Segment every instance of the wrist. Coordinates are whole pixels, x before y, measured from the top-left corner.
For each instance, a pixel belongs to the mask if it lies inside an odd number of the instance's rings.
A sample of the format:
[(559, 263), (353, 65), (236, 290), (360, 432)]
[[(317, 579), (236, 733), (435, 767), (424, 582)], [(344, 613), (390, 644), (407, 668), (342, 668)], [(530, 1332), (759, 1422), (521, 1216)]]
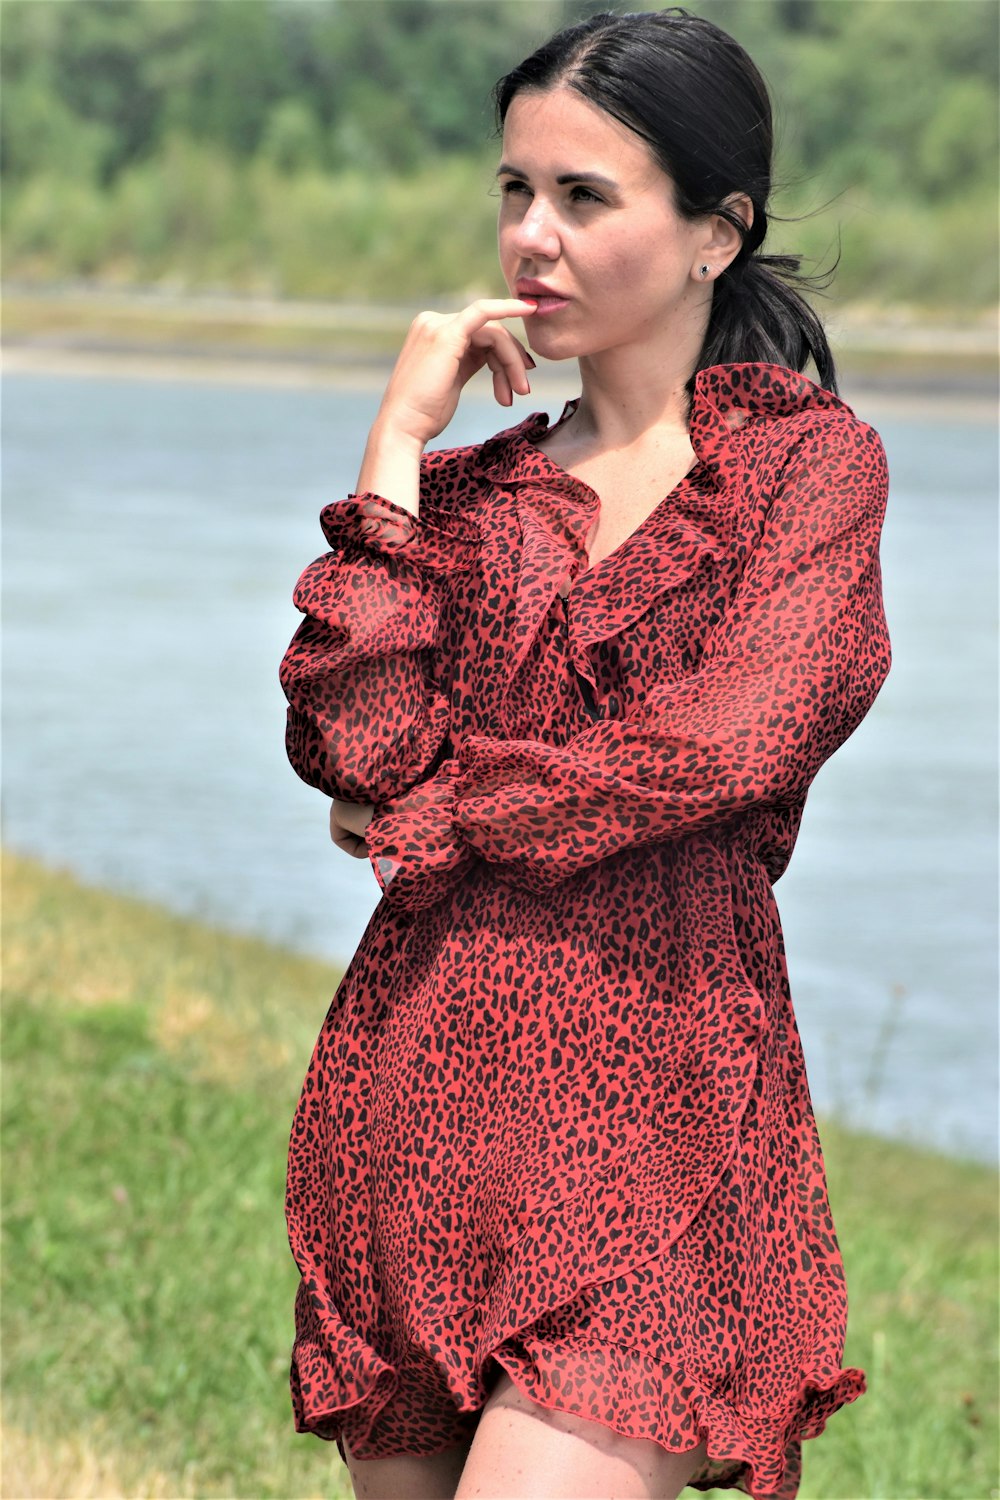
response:
[(423, 443), (406, 433), (377, 419), (370, 432), (357, 484), (357, 493), (370, 492), (382, 495), (417, 515), (419, 510), (419, 481)]
[(379, 412), (369, 432), (366, 453), (380, 459), (404, 460), (409, 459), (419, 463), (429, 437), (418, 434), (407, 428), (401, 420), (390, 413)]

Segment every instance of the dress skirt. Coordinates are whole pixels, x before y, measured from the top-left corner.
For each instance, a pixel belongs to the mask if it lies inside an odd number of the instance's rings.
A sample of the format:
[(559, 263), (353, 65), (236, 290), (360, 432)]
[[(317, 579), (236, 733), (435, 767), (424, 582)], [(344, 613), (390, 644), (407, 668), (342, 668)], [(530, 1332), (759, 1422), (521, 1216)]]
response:
[[(400, 915), (381, 903), (336, 995), (313, 1057), (291, 1135), (287, 1222), (301, 1272), (291, 1381), (297, 1430), (348, 1443), (357, 1458), (434, 1453), (468, 1440), (501, 1368), (533, 1400), (681, 1452), (707, 1438), (709, 1460), (694, 1487), (735, 1486), (756, 1497), (796, 1495), (802, 1439), (820, 1433), (829, 1414), (865, 1390), (861, 1371), (840, 1369), (847, 1301), (798, 1037), (783, 973), (778, 920), (765, 873), (736, 848), (727, 859), (705, 838), (669, 855), (627, 854), (579, 874), (546, 899), (506, 886), (484, 868), (447, 907)], [(651, 987), (649, 977), (666, 971), (700, 1001), (693, 1009), (670, 1002), (671, 986)], [(761, 909), (769, 913), (768, 944), (739, 942), (750, 914), (759, 933)], [(693, 930), (699, 932), (697, 975), (688, 957)], [(699, 896), (681, 904), (680, 890), (693, 881)], [(642, 906), (627, 897), (641, 877)]]

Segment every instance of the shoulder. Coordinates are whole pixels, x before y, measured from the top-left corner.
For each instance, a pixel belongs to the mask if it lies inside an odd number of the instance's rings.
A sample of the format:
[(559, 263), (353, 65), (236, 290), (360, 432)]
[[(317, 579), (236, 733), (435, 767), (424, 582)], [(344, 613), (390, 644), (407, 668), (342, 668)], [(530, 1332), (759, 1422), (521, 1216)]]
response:
[(836, 407), (797, 412), (781, 418), (765, 419), (758, 439), (766, 449), (777, 477), (790, 468), (797, 470), (810, 468), (817, 478), (824, 476), (834, 479), (862, 473), (880, 482), (887, 477), (887, 460), (880, 435), (872, 425), (858, 417), (847, 405), (839, 402)]
[(888, 501), (888, 465), (881, 438), (874, 427), (857, 416), (846, 404), (838, 401), (836, 405), (792, 414), (772, 420), (762, 438), (768, 450), (760, 469), (766, 475), (767, 502), (772, 511), (800, 515), (812, 528), (880, 527)]
[(723, 378), (717, 401), (724, 407), (726, 419), (737, 445), (769, 481), (778, 482), (790, 472), (810, 471), (816, 483), (862, 478), (868, 487), (883, 488), (887, 480), (886, 454), (879, 434), (871, 424), (859, 417), (844, 399), (800, 373), (778, 365), (756, 365), (715, 367)]
[(778, 365), (747, 363), (709, 367), (696, 377), (693, 432), (741, 501), (759, 515), (771, 515), (772, 525), (844, 528), (858, 525), (878, 529), (884, 516), (888, 493), (888, 467), (880, 435), (840, 397), (796, 371)]

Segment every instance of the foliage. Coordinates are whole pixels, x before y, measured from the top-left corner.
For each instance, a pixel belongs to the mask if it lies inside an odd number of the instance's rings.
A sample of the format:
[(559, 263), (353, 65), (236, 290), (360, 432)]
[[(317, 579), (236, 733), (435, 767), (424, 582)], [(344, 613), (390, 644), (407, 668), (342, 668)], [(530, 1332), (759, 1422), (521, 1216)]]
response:
[[(4, 859), (5, 960), (4, 1045), (4, 1493), (26, 1497), (204, 1496), (293, 1497), (351, 1493), (333, 1447), (293, 1433), (287, 1384), (296, 1273), (286, 1244), (281, 1202), (288, 1131), (307, 1057), (340, 974), (327, 966), (103, 892), (9, 854)], [(846, 1361), (867, 1369), (870, 1391), (806, 1448), (801, 1500), (987, 1496), (995, 1480), (996, 1179), (991, 1170), (826, 1126), (822, 1138), (852, 1299)]]
[[(100, 131), (100, 145), (91, 148), (89, 167), (105, 184), (126, 167), (156, 154), (170, 135), (182, 134), (244, 161), (255, 155), (275, 132), (288, 129), (289, 105), (296, 105), (297, 128), (308, 134), (318, 166), (406, 170), (426, 154), (470, 149), (488, 132), (483, 107), (494, 79), (569, 10), (554, 0), (398, 0), (365, 0), (364, 5), (321, 0), (50, 0), (4, 0), (2, 169), (14, 183), (44, 168), (62, 177), (78, 169), (81, 160), (64, 125), (71, 120)], [(41, 120), (40, 101), (54, 105), (59, 121), (39, 143), (27, 128), (27, 118)]]
[[(496, 277), (478, 173), (493, 148), (489, 96), (494, 81), (555, 27), (598, 7), (592, 0), (173, 0), (4, 0), (0, 132), (7, 274), (34, 280), (84, 275), (112, 282), (171, 278), (189, 287), (265, 287), (293, 295), (436, 295)], [(838, 290), (936, 302), (990, 302), (996, 297), (997, 8), (991, 0), (691, 0), (690, 8), (715, 20), (744, 43), (768, 79), (777, 105), (781, 215), (820, 214), (795, 230), (808, 251), (835, 243), (837, 219), (857, 224)]]
[[(108, 286), (155, 285), (172, 292), (225, 290), (257, 295), (416, 304), (425, 299), (451, 302), (465, 294), (503, 294), (496, 256), (494, 156), (450, 155), (409, 174), (376, 177), (356, 166), (332, 172), (305, 165), (291, 175), (286, 166), (309, 148), (293, 117), (260, 155), (244, 164), (182, 135), (168, 138), (157, 160), (130, 166), (103, 192), (87, 182), (39, 175), (25, 184), (14, 203), (6, 202), (5, 245), (7, 271), (43, 284), (71, 275), (99, 278)], [(787, 193), (781, 212), (806, 218), (772, 225), (767, 248), (803, 253), (810, 263), (827, 265), (842, 241), (842, 258), (835, 282), (836, 297), (870, 301), (890, 293), (893, 300), (945, 307), (960, 296), (964, 307), (990, 304), (996, 297), (995, 260), (969, 251), (984, 234), (979, 198), (957, 199), (928, 214), (922, 206), (904, 198), (883, 203), (869, 193), (846, 193), (820, 213), (811, 194), (801, 191), (798, 202)]]

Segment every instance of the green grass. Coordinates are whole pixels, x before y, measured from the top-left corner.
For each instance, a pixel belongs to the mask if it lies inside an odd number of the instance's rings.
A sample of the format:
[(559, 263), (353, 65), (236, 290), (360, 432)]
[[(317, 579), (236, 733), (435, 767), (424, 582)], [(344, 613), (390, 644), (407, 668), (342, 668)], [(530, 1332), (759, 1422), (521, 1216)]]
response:
[[(282, 1199), (287, 1134), (301, 1078), (338, 975), (332, 968), (254, 941), (219, 933), (7, 855), (4, 861), (3, 1128), (6, 1142), (4, 1288), (4, 1494), (9, 1499), (130, 1496), (340, 1497), (351, 1493), (334, 1447), (292, 1432), (287, 1384), (296, 1273), (285, 1240)], [(854, 1500), (983, 1500), (996, 1493), (995, 1407), (996, 1179), (988, 1169), (827, 1127), (824, 1134), (829, 1180), (851, 1287), (852, 1317), (847, 1360), (867, 1368), (871, 1392), (832, 1420), (825, 1436), (806, 1445), (802, 1500), (847, 1496)]]

